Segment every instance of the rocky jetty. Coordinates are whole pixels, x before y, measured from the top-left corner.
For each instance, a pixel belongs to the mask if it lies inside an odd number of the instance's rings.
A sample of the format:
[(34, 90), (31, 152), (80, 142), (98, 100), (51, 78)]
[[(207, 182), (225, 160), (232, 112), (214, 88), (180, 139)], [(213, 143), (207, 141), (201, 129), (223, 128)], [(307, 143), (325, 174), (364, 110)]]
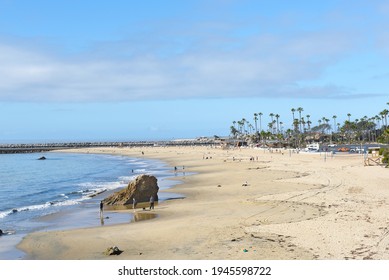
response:
[(111, 195), (103, 200), (104, 205), (129, 205), (133, 204), (133, 200), (135, 197), (136, 202), (139, 203), (145, 202), (149, 202), (151, 195), (154, 199), (154, 201), (158, 201), (158, 192), (159, 188), (157, 184), (157, 177), (150, 175), (139, 175), (134, 181), (130, 182), (126, 188)]

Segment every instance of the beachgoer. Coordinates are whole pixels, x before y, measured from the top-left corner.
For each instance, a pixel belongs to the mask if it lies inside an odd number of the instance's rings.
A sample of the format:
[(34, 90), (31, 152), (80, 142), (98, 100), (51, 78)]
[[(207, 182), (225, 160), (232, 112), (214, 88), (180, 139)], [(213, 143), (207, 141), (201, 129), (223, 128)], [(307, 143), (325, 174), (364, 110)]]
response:
[(151, 196), (150, 199), (150, 210), (153, 209), (154, 209), (154, 196)]
[(133, 198), (133, 209), (135, 209), (137, 204), (136, 200), (137, 199)]
[(103, 215), (103, 201), (101, 201), (100, 204), (100, 215)]

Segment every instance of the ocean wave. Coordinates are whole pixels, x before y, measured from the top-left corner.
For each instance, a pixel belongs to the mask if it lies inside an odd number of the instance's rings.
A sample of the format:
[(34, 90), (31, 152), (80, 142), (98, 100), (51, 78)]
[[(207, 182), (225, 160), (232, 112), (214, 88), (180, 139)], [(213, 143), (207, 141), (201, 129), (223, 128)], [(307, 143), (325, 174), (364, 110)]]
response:
[(147, 169), (143, 168), (137, 168), (139, 169), (134, 169), (133, 168), (134, 172), (138, 173), (142, 173), (146, 172)]
[(69, 206), (78, 204), (83, 201), (90, 198), (91, 197), (80, 197), (82, 198), (64, 200), (50, 201), (43, 204), (32, 205), (15, 208), (0, 212), (0, 219), (7, 217), (7, 216), (16, 214), (29, 211), (38, 211), (47, 209), (51, 207), (54, 207)]
[(24, 206), (7, 210), (2, 212), (0, 212), (0, 218), (4, 218), (10, 215), (16, 214), (22, 212), (38, 210), (41, 210), (50, 207), (50, 203), (44, 203), (46, 204), (34, 205)]
[(131, 175), (133, 176), (123, 176), (119, 177), (119, 180), (121, 184), (127, 184), (132, 181), (134, 181), (137, 176), (135, 175)]
[(81, 189), (80, 191), (84, 193), (91, 192), (91, 191), (94, 192), (99, 191), (104, 189), (107, 190), (113, 190), (122, 187), (123, 183), (120, 181), (114, 181), (112, 182), (86, 182), (78, 184), (78, 185)]

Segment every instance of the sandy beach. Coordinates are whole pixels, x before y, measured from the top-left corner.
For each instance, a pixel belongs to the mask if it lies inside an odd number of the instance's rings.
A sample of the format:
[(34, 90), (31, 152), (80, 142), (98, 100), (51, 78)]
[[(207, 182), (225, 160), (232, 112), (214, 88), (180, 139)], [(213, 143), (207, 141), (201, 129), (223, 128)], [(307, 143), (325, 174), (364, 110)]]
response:
[[(332, 157), (324, 154), (301, 154), (247, 148), (237, 149), (228, 149), (205, 147), (150, 147), (146, 148), (105, 148), (75, 150), (84, 153), (103, 153), (164, 160), (172, 167), (172, 179), (182, 182), (168, 191), (182, 194), (186, 198), (160, 202), (152, 212), (157, 218), (135, 223), (62, 231), (36, 232), (25, 237), (18, 247), (28, 254), (27, 259), (66, 259), (75, 260), (79, 259), (196, 260), (219, 259), (237, 260), (244, 259), (300, 260), (389, 259), (389, 184), (389, 170), (379, 166), (364, 167), (362, 155), (336, 154)], [(112, 246), (116, 246), (123, 250), (121, 255), (105, 256), (103, 251)], [(137, 209), (135, 215), (141, 215), (148, 211)], [(174, 166), (178, 171), (174, 175)]]

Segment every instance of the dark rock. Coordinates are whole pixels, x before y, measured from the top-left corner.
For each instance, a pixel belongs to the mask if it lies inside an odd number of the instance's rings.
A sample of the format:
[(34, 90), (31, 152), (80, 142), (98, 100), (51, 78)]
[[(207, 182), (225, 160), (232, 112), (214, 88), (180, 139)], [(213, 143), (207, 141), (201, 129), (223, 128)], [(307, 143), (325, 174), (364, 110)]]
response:
[(3, 234), (3, 232), (0, 228), (0, 236), (4, 235)]
[(45, 160), (47, 158), (43, 156), (39, 158), (37, 159), (39, 160)]
[(117, 246), (112, 246), (114, 247), (110, 247), (106, 249), (105, 254), (106, 255), (120, 255), (123, 251), (118, 248)]
[(154, 201), (158, 201), (158, 192), (159, 188), (157, 184), (157, 177), (150, 175), (139, 175), (134, 181), (130, 182), (126, 188), (111, 195), (103, 200), (104, 205), (132, 205), (134, 197), (137, 203), (148, 202), (150, 201), (150, 197), (152, 196), (154, 197)]

